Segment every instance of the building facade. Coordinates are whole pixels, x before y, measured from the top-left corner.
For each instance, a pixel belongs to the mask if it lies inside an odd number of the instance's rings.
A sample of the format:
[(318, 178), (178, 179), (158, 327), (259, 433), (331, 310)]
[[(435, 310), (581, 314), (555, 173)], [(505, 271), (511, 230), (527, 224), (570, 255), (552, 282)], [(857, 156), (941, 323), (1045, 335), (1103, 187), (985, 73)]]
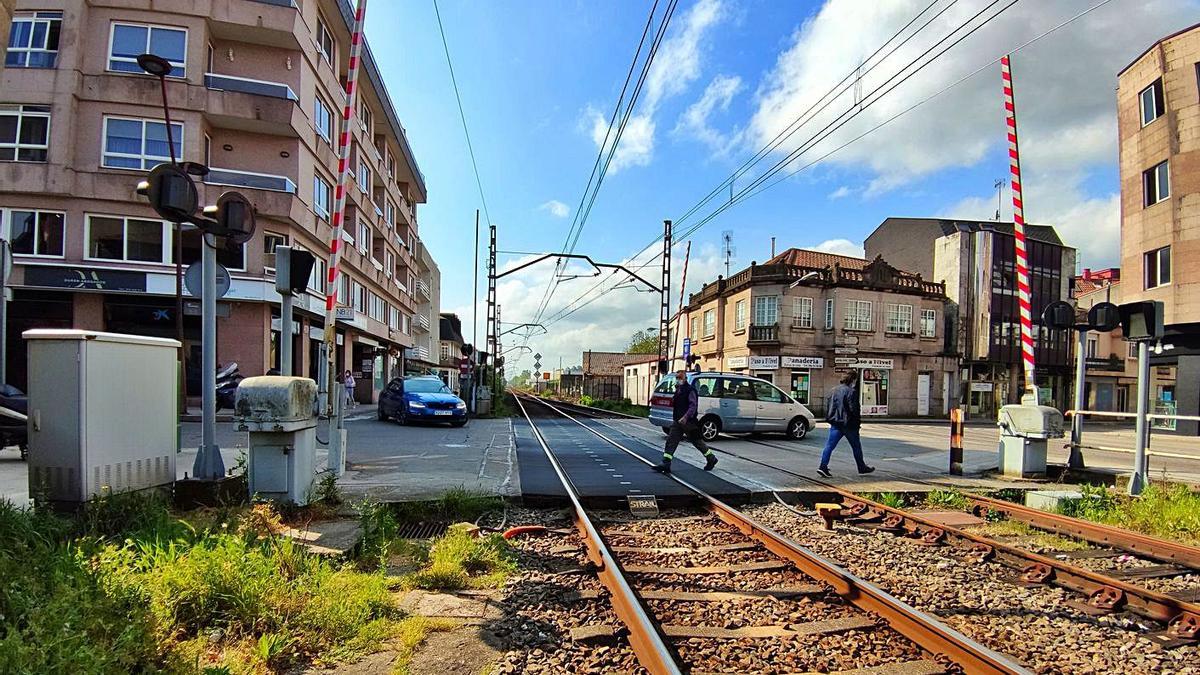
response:
[[(1157, 41), (1118, 74), (1117, 103), (1121, 189), (1121, 263), (1126, 276), (1125, 302), (1152, 300), (1164, 302), (1167, 335), (1151, 356), (1152, 372), (1160, 368), (1174, 368), (1179, 386), (1158, 407), (1173, 409), (1179, 415), (1200, 416), (1200, 198), (1200, 68), (1200, 24)], [(1200, 422), (1179, 421), (1177, 431), (1190, 435), (1200, 435)]]
[[(4, 39), (3, 44), (8, 45), (9, 30), (13, 13), (16, 5), (16, 0), (0, 0), (0, 38)], [(0, 62), (0, 69), (4, 68), (4, 64)]]
[[(166, 83), (175, 155), (211, 168), (198, 185), (202, 202), (211, 205), (227, 189), (243, 192), (257, 208), (257, 233), (246, 245), (218, 253), (233, 282), (218, 306), (218, 362), (237, 362), (245, 376), (260, 374), (278, 364), (278, 335), (285, 331), (294, 342), (294, 373), (315, 377), (324, 327), (324, 297), (337, 159), (336, 144), (350, 44), (351, 6), (347, 0), (315, 0), (299, 3), (262, 0), (210, 0), (182, 3), (19, 0), (0, 84), (0, 226), (16, 254), (9, 331), (13, 337), (32, 327), (69, 327), (176, 338), (176, 269), (199, 260), (198, 232), (187, 227), (176, 242), (175, 226), (160, 219), (133, 189), (151, 167), (171, 160), (158, 80), (141, 72), (135, 56), (150, 50), (174, 65)], [(340, 284), (336, 365), (377, 386), (357, 388), (364, 403), (400, 368), (403, 350), (414, 345), (410, 318), (418, 311), (417, 205), (426, 201), (426, 185), (369, 48), (365, 46), (355, 105)], [(307, 293), (297, 297), (295, 324), (282, 332), (273, 280), (274, 248), (286, 244), (311, 251), (318, 259)], [(199, 381), (200, 327), (197, 299), (186, 292), (182, 334), (192, 383)], [(12, 383), (24, 385), (25, 349), (20, 339), (8, 340)]]
[(753, 265), (727, 279), (719, 278), (691, 296), (686, 307), (687, 335), (702, 370), (742, 373), (769, 380), (821, 415), (826, 394), (848, 370), (859, 370), (862, 409), (864, 416), (945, 416), (953, 399), (953, 378), (957, 368), (957, 356), (947, 348), (946, 313), (947, 302), (943, 285), (895, 268), (879, 257), (874, 261), (791, 248), (763, 265)]
[(417, 239), (417, 275), (415, 279), (415, 288), (416, 310), (411, 320), (412, 324), (413, 346), (406, 350), (405, 371), (409, 374), (436, 374), (439, 365), (440, 327), (440, 270), (424, 243)]
[(460, 363), (463, 358), (462, 349), (465, 342), (462, 332), (461, 320), (455, 313), (441, 313), (439, 317), (439, 338), (437, 359), (438, 361), (437, 372), (445, 384), (457, 394), (461, 391), (460, 376)]
[[(944, 285), (952, 314), (951, 349), (963, 357), (955, 394), (971, 416), (995, 418), (1002, 404), (1019, 402), (1025, 379), (1021, 351), (1020, 322), (1017, 292), (1015, 242), (1012, 223), (925, 218), (887, 218), (864, 242), (867, 256), (882, 256), (895, 264)], [(1072, 401), (1072, 331), (1041, 327), (1040, 315), (1049, 302), (1071, 300), (1071, 280), (1075, 273), (1076, 251), (1062, 242), (1052, 226), (1026, 225), (1035, 348), (1036, 378), (1041, 401), (1064, 409)]]

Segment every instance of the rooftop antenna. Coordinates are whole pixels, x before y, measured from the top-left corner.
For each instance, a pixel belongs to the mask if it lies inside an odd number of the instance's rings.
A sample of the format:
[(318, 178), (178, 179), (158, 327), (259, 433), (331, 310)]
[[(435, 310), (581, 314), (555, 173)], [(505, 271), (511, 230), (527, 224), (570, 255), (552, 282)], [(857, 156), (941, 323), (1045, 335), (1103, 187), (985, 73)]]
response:
[(997, 178), (994, 183), (994, 187), (997, 192), (997, 208), (995, 214), (994, 220), (1000, 221), (1001, 217), (1001, 209), (1003, 188), (1007, 185), (1007, 181), (1002, 178)]
[(722, 254), (725, 258), (726, 278), (729, 278), (731, 260), (736, 254), (736, 248), (732, 246), (732, 230), (724, 230), (721, 235), (723, 245), (722, 250)]

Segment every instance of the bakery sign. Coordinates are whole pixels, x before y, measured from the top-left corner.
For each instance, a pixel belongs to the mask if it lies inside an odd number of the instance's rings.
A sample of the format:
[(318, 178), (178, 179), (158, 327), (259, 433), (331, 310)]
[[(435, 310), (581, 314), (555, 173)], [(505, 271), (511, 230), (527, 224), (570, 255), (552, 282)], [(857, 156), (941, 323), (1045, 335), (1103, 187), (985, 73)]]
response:
[(834, 362), (838, 366), (866, 369), (887, 370), (893, 369), (893, 359), (887, 358), (845, 357), (835, 357)]
[(801, 369), (820, 369), (824, 367), (824, 357), (781, 356), (782, 368)]
[(749, 356), (749, 367), (754, 370), (773, 370), (779, 368), (780, 360), (780, 356)]

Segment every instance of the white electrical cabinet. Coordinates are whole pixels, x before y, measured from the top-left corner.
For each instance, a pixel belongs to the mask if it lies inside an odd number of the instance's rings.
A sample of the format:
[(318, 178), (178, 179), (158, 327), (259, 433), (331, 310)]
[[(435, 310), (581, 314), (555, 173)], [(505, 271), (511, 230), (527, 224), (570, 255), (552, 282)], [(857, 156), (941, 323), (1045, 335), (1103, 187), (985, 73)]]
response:
[(22, 333), (28, 344), (28, 394), (29, 490), (33, 496), (59, 502), (82, 502), (99, 495), (172, 485), (176, 475), (178, 392), (178, 342), (174, 340), (89, 331), (36, 329)]

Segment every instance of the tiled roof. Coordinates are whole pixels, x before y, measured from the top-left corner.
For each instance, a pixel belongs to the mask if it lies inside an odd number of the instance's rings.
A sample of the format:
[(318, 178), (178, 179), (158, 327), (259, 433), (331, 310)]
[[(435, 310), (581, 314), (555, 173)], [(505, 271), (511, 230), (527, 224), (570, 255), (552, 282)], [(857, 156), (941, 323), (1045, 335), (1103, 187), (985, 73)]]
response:
[(632, 354), (621, 352), (607, 352), (585, 351), (583, 355), (583, 371), (590, 375), (623, 375), (624, 365), (641, 362), (648, 356), (644, 354)]
[(818, 251), (795, 248), (790, 248), (770, 260), (765, 264), (786, 264), (804, 267), (817, 268), (826, 268), (837, 264), (844, 268), (857, 269), (864, 269), (869, 261), (863, 258), (852, 257)]

